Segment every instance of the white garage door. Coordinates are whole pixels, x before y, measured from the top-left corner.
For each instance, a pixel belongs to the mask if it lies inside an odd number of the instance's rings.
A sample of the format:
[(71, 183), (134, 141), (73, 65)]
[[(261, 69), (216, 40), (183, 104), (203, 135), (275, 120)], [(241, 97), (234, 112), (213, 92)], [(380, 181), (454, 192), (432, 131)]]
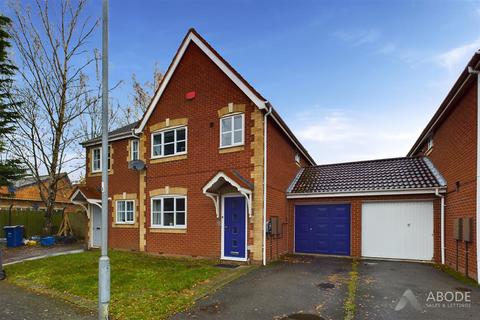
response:
[(392, 258), (402, 259), (425, 260), (433, 260), (433, 202), (373, 202), (362, 204), (362, 256), (367, 257)]

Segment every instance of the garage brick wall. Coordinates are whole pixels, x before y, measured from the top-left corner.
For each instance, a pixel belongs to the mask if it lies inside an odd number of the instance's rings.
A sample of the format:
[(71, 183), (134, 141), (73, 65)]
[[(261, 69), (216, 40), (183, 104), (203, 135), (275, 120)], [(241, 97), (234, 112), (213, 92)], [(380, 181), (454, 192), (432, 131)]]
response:
[[(280, 131), (281, 129), (270, 119), (267, 120), (268, 126), (267, 163), (267, 221), (272, 216), (277, 216), (282, 227), (282, 235), (268, 238), (266, 246), (267, 260), (275, 260), (288, 252), (288, 231), (290, 222), (288, 206), (286, 198), (286, 191), (288, 187), (301, 167), (306, 166), (307, 162), (284, 134)], [(299, 166), (295, 160), (295, 156), (298, 152), (301, 156)]]
[(401, 196), (380, 196), (358, 197), (339, 197), (308, 199), (293, 199), (289, 200), (289, 220), (293, 222), (289, 224), (288, 233), (288, 251), (293, 254), (294, 250), (294, 225), (293, 221), (294, 217), (294, 209), (295, 205), (306, 204), (350, 204), (351, 208), (351, 255), (354, 257), (361, 257), (361, 240), (362, 228), (361, 224), (362, 220), (362, 203), (372, 201), (405, 201), (410, 200), (414, 201), (423, 200), (429, 200), (433, 201), (434, 207), (434, 262), (440, 262), (440, 199), (432, 195), (403, 195)]
[[(435, 130), (433, 136), (434, 145), (432, 150), (426, 153), (447, 181), (447, 190), (445, 214), (446, 252), (446, 264), (455, 269), (456, 265), (456, 242), (454, 238), (453, 225), (455, 218), (471, 217), (473, 221), (473, 234), (474, 242), (469, 245), (468, 253), (469, 259), (468, 268), (470, 277), (477, 279), (476, 254), (475, 224), (476, 210), (476, 166), (477, 156), (476, 152), (477, 114), (477, 92), (476, 83), (473, 83), (453, 106), (450, 113)], [(463, 240), (459, 245), (458, 271), (465, 273), (465, 244)], [(419, 154), (425, 154), (425, 145)], [(457, 181), (459, 186), (457, 189)]]

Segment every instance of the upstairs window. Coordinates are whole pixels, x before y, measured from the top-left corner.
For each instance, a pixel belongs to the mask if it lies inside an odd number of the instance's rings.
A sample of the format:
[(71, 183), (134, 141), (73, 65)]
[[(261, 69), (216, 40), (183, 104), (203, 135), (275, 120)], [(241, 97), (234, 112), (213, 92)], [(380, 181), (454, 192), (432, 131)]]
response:
[(134, 200), (117, 200), (116, 203), (116, 223), (122, 224), (121, 223), (127, 224), (128, 222), (129, 224), (134, 223)]
[(178, 128), (167, 130), (157, 133), (152, 134), (152, 157), (154, 158), (181, 154), (185, 154), (187, 150), (186, 148), (187, 144), (187, 128), (185, 127)]
[(295, 156), (295, 160), (296, 164), (300, 166), (301, 164), (301, 157), (299, 153), (296, 153)]
[[(101, 147), (97, 147), (93, 149), (92, 150), (91, 169), (92, 173), (101, 172), (102, 168), (102, 149)], [(108, 146), (108, 160), (107, 158), (108, 164), (108, 170), (112, 169), (111, 168), (111, 148), (112, 147)]]
[(432, 149), (434, 144), (433, 137), (434, 136), (430, 136), (427, 142), (427, 151), (431, 150)]
[(92, 151), (92, 164), (91, 171), (93, 172), (97, 172), (101, 171), (101, 148), (94, 148)]
[(139, 141), (137, 140), (132, 140), (131, 143), (131, 160), (138, 160), (139, 158)]
[(228, 147), (240, 145), (244, 145), (244, 113), (235, 115), (224, 117), (220, 119), (220, 147)]

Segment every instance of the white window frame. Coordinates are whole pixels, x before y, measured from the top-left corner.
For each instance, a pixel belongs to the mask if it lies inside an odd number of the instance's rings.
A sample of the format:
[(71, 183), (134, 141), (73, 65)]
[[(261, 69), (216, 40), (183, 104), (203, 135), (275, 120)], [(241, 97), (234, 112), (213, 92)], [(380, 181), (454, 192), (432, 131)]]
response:
[[(151, 135), (151, 159), (153, 159), (169, 157), (187, 154), (188, 148), (188, 127), (186, 126), (179, 126), (175, 127), (170, 127), (160, 131), (153, 132)], [(174, 154), (164, 155), (164, 134), (169, 131), (175, 131), (174, 140), (175, 150)], [(180, 129), (185, 129), (185, 151), (181, 152), (176, 152), (177, 136), (177, 130), (179, 130)], [(154, 137), (158, 135), (162, 135), (162, 142), (160, 145), (161, 150), (161, 154), (159, 155), (154, 156)]]
[[(135, 222), (135, 200), (125, 199), (119, 199), (121, 200), (116, 200), (115, 205), (116, 213), (115, 211), (116, 217), (116, 224), (134, 224)], [(119, 217), (118, 212), (119, 214), (119, 210), (118, 206), (120, 202), (125, 202), (125, 208), (124, 212), (125, 216), (125, 221), (119, 221)], [(127, 202), (131, 202), (133, 203), (132, 207), (133, 207), (132, 221), (127, 221)]]
[[(139, 160), (139, 141), (138, 139), (134, 139), (132, 140), (131, 141), (130, 147), (131, 151), (131, 159), (129, 159), (133, 161), (135, 160)], [(135, 151), (134, 145), (136, 145), (136, 149)], [(136, 154), (136, 158), (135, 156)]]
[[(219, 148), (227, 148), (244, 145), (245, 137), (245, 117), (244, 113), (236, 113), (234, 114), (229, 114), (219, 119), (220, 123), (219, 128), (220, 126), (219, 141)], [(232, 133), (232, 143), (229, 145), (222, 145), (223, 124), (222, 120), (226, 119), (228, 118), (232, 118), (232, 127), (230, 132)], [(241, 116), (242, 124), (242, 137), (241, 142), (234, 143), (234, 139), (234, 118), (238, 116)]]
[(298, 165), (302, 164), (301, 163), (301, 157), (299, 153), (296, 153), (295, 156), (295, 163)]
[(427, 141), (427, 150), (425, 151), (429, 151), (433, 148), (434, 144), (433, 136), (430, 136)]
[[(92, 153), (91, 166), (91, 172), (93, 173), (97, 172), (101, 172), (102, 168), (102, 148), (100, 147), (95, 147), (97, 148), (93, 148), (91, 152)], [(98, 150), (99, 152), (99, 160), (98, 158), (99, 164), (99, 168), (97, 169), (95, 169), (95, 151)]]
[[(161, 196), (156, 196), (151, 198), (150, 210), (151, 212), (151, 228), (170, 229), (187, 229), (187, 211), (188, 213), (187, 204), (187, 196), (183, 195), (163, 195)], [(173, 197), (174, 201), (174, 226), (163, 226), (164, 218), (164, 199)], [(185, 221), (184, 225), (176, 225), (176, 218), (177, 214), (176, 205), (176, 199), (180, 199), (180, 198), (184, 199), (185, 203), (185, 208), (184, 212), (185, 216)], [(157, 213), (157, 211), (154, 212), (153, 201), (161, 201), (161, 208), (159, 212), (160, 214), (160, 224), (153, 224), (154, 218), (153, 220), (154, 213)]]

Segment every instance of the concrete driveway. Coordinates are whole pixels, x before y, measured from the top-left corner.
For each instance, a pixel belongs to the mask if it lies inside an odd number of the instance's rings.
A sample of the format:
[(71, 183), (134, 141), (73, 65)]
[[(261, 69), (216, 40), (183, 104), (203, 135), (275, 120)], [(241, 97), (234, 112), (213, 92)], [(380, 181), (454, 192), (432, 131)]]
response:
[(342, 258), (328, 258), (305, 256), (292, 258), (287, 262), (280, 262), (264, 268), (259, 268), (229, 284), (212, 295), (198, 301), (192, 309), (184, 313), (175, 315), (172, 319), (227, 319), (232, 320), (273, 319), (343, 319), (343, 301), (346, 295), (349, 276), (348, 272), (351, 271), (351, 260)]
[[(436, 319), (440, 320), (463, 319), (479, 319), (480, 311), (480, 289), (476, 287), (471, 287), (460, 282), (429, 264), (387, 261), (364, 261), (359, 262), (359, 279), (357, 295), (357, 319)], [(448, 300), (452, 299), (454, 292), (457, 292), (457, 301), (441, 301), (442, 294)], [(465, 293), (470, 296), (470, 303), (465, 298)]]

